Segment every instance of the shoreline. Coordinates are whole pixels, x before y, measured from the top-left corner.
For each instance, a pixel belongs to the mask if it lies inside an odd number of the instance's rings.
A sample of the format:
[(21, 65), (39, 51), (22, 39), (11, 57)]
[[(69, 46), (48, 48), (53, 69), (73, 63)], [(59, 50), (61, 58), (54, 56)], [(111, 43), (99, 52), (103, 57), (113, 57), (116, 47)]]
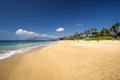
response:
[(57, 42), (52, 43), (54, 42), (51, 43), (50, 41), (50, 43), (38, 45), (31, 46), (23, 48), (12, 50), (0, 50), (0, 61), (13, 56), (19, 54), (27, 53), (33, 51), (38, 50), (36, 49), (40, 49), (51, 44), (55, 44)]
[(0, 61), (0, 79), (3, 80), (27, 80), (25, 79), (32, 80), (87, 80), (91, 79), (96, 80), (100, 80), (104, 79), (105, 80), (116, 79), (120, 79), (120, 58), (119, 60), (120, 56), (120, 41), (102, 41), (98, 42), (94, 41), (58, 41), (57, 44), (50, 44), (40, 49), (39, 48), (28, 52), (25, 52), (25, 54), (19, 54), (12, 56), (11, 57)]
[[(49, 44), (48, 45), (44, 45), (44, 46), (34, 46), (34, 47), (27, 47), (27, 48), (24, 48), (26, 50), (16, 49), (16, 50), (10, 50), (10, 51), (6, 51), (4, 50), (4, 52), (0, 53), (0, 61), (11, 57), (18, 54), (25, 54), (26, 53), (32, 52), (35, 51), (44, 47), (48, 46)], [(13, 54), (12, 52), (14, 52)], [(6, 57), (4, 57), (6, 55)], [(23, 48), (22, 48), (23, 49)], [(19, 51), (18, 51), (19, 50)], [(3, 57), (2, 57), (3, 56)]]

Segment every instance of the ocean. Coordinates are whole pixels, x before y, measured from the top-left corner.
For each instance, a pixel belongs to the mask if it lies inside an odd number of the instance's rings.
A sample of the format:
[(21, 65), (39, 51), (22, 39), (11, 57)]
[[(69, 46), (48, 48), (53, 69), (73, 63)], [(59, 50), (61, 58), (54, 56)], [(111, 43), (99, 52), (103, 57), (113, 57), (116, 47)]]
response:
[(49, 44), (56, 43), (56, 41), (48, 40), (0, 40), (0, 60), (7, 58), (15, 54), (19, 54), (20, 53), (25, 52), (32, 49), (37, 47), (41, 47), (45, 46)]

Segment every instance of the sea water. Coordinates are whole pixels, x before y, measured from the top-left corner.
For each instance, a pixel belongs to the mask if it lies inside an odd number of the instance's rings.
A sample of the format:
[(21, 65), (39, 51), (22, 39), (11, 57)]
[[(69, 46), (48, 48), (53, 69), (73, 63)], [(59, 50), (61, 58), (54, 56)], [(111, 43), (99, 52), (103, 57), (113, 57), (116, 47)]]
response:
[(52, 43), (57, 43), (55, 41), (47, 40), (0, 40), (0, 60), (7, 58), (15, 54), (17, 54), (22, 53), (34, 48), (38, 47), (42, 47)]

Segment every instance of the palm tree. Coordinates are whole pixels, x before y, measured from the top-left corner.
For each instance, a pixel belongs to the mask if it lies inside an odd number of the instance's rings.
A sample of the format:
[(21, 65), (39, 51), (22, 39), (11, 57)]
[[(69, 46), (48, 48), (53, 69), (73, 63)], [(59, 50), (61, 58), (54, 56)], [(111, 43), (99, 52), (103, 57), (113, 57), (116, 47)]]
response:
[(82, 37), (81, 36), (80, 34), (76, 32), (73, 36), (74, 39), (80, 41), (78, 40)]
[(92, 33), (93, 31), (94, 33), (94, 28), (91, 28), (91, 35)]
[(115, 24), (111, 27), (110, 26), (110, 31), (111, 35), (115, 38), (119, 37), (117, 36), (119, 32), (120, 24), (118, 23), (117, 23)]
[(120, 38), (120, 23), (116, 23), (115, 25), (117, 28), (117, 38)]
[(86, 39), (90, 34), (90, 30), (86, 30), (84, 33), (86, 35)]
[(74, 40), (73, 36), (71, 34), (69, 37), (70, 40)]
[(120, 31), (117, 35), (120, 39)]
[(116, 27), (120, 27), (120, 23), (116, 23), (115, 25)]
[(110, 33), (108, 29), (106, 28), (102, 28), (102, 31), (101, 29), (100, 34), (101, 36), (110, 35)]
[(81, 39), (85, 37), (87, 38), (88, 36), (92, 37), (96, 39), (99, 37), (97, 36), (107, 36), (105, 35), (109, 36), (113, 36), (116, 40), (116, 38), (120, 38), (120, 23), (117, 23), (113, 25), (109, 28), (110, 29), (104, 28), (99, 32), (98, 33), (97, 28), (91, 28), (91, 30), (86, 30), (83, 34), (82, 32), (80, 33), (75, 33), (75, 34), (68, 37), (65, 36), (61, 38), (58, 39), (63, 40), (68, 40), (66, 39), (74, 40), (78, 40), (78, 42), (80, 38)]
[(91, 34), (92, 36), (96, 36), (97, 32), (97, 28), (92, 28), (91, 30)]
[(81, 40), (83, 37), (84, 33), (82, 32), (80, 32)]
[(63, 40), (66, 40), (69, 39), (65, 36), (64, 35)]

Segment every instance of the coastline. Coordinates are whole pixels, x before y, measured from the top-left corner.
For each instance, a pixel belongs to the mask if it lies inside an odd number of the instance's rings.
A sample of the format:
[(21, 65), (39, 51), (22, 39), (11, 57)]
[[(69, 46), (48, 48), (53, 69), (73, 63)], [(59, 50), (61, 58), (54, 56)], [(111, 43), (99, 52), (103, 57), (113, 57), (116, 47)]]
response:
[[(27, 45), (30, 45), (26, 47), (24, 46), (24, 44), (21, 43), (20, 45), (22, 44), (23, 46), (21, 46), (20, 48), (17, 48), (19, 45), (17, 46), (17, 45), (14, 45), (14, 46), (8, 46), (7, 44), (5, 47), (4, 46), (3, 47), (2, 46), (0, 46), (2, 48), (0, 49), (0, 60), (2, 60), (8, 58), (14, 55), (16, 55), (16, 54), (21, 54), (21, 53), (24, 53), (29, 51), (31, 51), (35, 49), (35, 50), (46, 46), (50, 44), (53, 44), (57, 42), (47, 42), (47, 43), (40, 42), (41, 43), (35, 44), (35, 43), (30, 43), (30, 44), (28, 43)], [(31, 46), (30, 44), (32, 44)], [(2, 49), (4, 47), (4, 49)], [(7, 47), (7, 49), (5, 47)], [(13, 49), (11, 49), (12, 47)], [(14, 41), (13, 41), (14, 42)], [(14, 44), (14, 43), (13, 43)], [(26, 45), (26, 44), (25, 45)], [(14, 47), (14, 48), (13, 47)]]
[(105, 41), (98, 41), (100, 42), (94, 41), (58, 41), (57, 44), (50, 44), (47, 46), (40, 48), (42, 49), (37, 48), (26, 52), (24, 54), (20, 54), (14, 55), (6, 59), (0, 61), (0, 79), (3, 80), (27, 80), (25, 79), (32, 80), (87, 80), (91, 79), (96, 80), (100, 80), (104, 79), (105, 80), (116, 79), (120, 79), (120, 58), (119, 60), (120, 54), (120, 41), (107, 41), (103, 40)]

